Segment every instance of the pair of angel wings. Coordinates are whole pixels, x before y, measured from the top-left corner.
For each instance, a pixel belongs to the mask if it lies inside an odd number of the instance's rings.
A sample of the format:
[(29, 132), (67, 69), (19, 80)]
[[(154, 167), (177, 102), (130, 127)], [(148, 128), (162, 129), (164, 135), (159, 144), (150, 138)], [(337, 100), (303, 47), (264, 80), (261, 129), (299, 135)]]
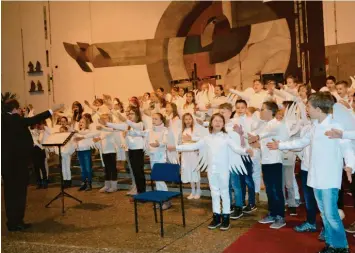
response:
[[(228, 148), (228, 154), (229, 162), (228, 167), (230, 171), (239, 174), (247, 174), (247, 171), (245, 167), (243, 159), (250, 159), (247, 157), (243, 158), (242, 156), (236, 153), (230, 148)], [(199, 149), (199, 161), (196, 170), (202, 171), (206, 171), (208, 168), (208, 151), (206, 146), (205, 146)], [(237, 133), (233, 132), (229, 132), (228, 134), (229, 138), (231, 138), (233, 142), (238, 143), (240, 143), (239, 136)], [(227, 142), (226, 145), (228, 145)]]

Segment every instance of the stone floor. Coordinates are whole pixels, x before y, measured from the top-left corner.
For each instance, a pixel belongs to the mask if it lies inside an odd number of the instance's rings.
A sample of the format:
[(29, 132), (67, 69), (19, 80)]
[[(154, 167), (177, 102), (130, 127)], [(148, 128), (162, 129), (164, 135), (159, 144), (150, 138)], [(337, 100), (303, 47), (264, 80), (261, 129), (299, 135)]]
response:
[(165, 238), (160, 238), (160, 226), (154, 222), (154, 216), (151, 204), (139, 204), (138, 208), (139, 214), (140, 232), (136, 235), (134, 227), (134, 218), (133, 205), (125, 195), (126, 191), (121, 191), (111, 194), (101, 194), (96, 188), (91, 192), (78, 192), (76, 187), (66, 191), (82, 200), (84, 204), (79, 204), (70, 199), (65, 198), (65, 215), (61, 215), (61, 200), (56, 200), (49, 209), (44, 207), (59, 191), (58, 186), (53, 186), (46, 190), (36, 190), (32, 185), (29, 189), (25, 222), (32, 222), (34, 227), (25, 232), (10, 233), (6, 230), (3, 197), (2, 198), (2, 219), (1, 236), (2, 252), (40, 253), (45, 252), (57, 253), (80, 252), (164, 252), (221, 252), (254, 224), (260, 217), (266, 213), (265, 209), (261, 208), (252, 215), (244, 217), (240, 220), (232, 222), (232, 228), (224, 233), (218, 230), (212, 231), (206, 229), (211, 217), (211, 200), (207, 198), (196, 200), (185, 200), (186, 222), (186, 227), (182, 227), (181, 209), (178, 200), (173, 201), (173, 207), (164, 212), (165, 230)]

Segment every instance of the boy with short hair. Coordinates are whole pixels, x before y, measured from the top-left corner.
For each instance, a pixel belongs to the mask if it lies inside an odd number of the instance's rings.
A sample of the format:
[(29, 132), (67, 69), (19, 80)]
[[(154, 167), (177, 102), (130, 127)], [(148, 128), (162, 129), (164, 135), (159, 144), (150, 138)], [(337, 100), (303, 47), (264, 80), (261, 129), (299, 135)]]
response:
[(264, 102), (262, 108), (260, 115), (261, 120), (268, 122), (260, 130), (258, 135), (255, 133), (249, 134), (249, 143), (260, 142), (261, 156), (262, 171), (268, 199), (268, 205), (269, 213), (266, 217), (259, 221), (259, 223), (266, 224), (273, 223), (269, 228), (278, 229), (286, 225), (285, 218), (285, 208), (284, 210), (285, 202), (282, 187), (283, 178), (282, 169), (282, 164), (283, 156), (281, 151), (277, 150), (269, 150), (266, 144), (273, 140), (286, 140), (288, 137), (288, 131), (285, 125), (277, 120), (275, 117), (279, 108), (275, 102)]
[(345, 171), (350, 182), (351, 180), (351, 174), (355, 172), (355, 159), (350, 140), (331, 140), (324, 134), (333, 128), (342, 129), (340, 125), (333, 120), (332, 113), (334, 101), (330, 93), (318, 92), (310, 96), (307, 107), (310, 118), (315, 120), (313, 127), (303, 138), (287, 142), (281, 142), (274, 141), (267, 144), (270, 150), (283, 150), (303, 148), (311, 144), (311, 161), (307, 181), (307, 185), (313, 188), (318, 207), (319, 207), (325, 230), (326, 247), (321, 251), (322, 253), (341, 252), (347, 253), (349, 250), (344, 228), (337, 208), (338, 193), (341, 186), (344, 158), (345, 160)]

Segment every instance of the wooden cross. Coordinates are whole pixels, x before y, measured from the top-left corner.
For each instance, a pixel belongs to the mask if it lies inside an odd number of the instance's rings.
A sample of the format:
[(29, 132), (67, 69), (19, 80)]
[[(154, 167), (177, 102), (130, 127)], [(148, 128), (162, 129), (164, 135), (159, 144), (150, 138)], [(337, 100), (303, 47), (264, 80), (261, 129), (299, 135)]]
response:
[(185, 83), (192, 83), (192, 90), (194, 90), (198, 88), (198, 82), (200, 82), (202, 80), (213, 80), (213, 79), (217, 80), (221, 79), (221, 75), (217, 75), (202, 77), (204, 78), (199, 78), (197, 74), (197, 65), (198, 64), (194, 63), (194, 69), (191, 74), (191, 78), (174, 80), (170, 81), (170, 84), (174, 86), (176, 85), (179, 86), (181, 85), (181, 86), (189, 87), (189, 85), (183, 85)]

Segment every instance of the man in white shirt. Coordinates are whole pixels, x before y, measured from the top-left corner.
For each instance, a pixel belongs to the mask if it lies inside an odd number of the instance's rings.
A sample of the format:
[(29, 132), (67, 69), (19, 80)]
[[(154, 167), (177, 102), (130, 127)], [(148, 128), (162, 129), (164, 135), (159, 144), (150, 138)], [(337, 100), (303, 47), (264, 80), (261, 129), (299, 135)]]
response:
[(276, 141), (270, 142), (267, 146), (272, 150), (278, 149), (282, 150), (303, 148), (311, 144), (311, 160), (308, 174), (307, 185), (313, 188), (318, 207), (320, 210), (324, 226), (325, 232), (326, 247), (320, 252), (349, 252), (349, 250), (344, 228), (337, 208), (338, 194), (341, 185), (344, 161), (345, 159), (345, 170), (350, 183), (352, 179), (351, 174), (355, 172), (355, 158), (350, 140), (331, 140), (324, 134), (333, 128), (341, 128), (341, 126), (334, 121), (331, 114), (334, 103), (332, 96), (328, 93), (318, 92), (310, 96), (307, 107), (310, 118), (316, 120), (311, 130), (301, 139), (281, 143)]

